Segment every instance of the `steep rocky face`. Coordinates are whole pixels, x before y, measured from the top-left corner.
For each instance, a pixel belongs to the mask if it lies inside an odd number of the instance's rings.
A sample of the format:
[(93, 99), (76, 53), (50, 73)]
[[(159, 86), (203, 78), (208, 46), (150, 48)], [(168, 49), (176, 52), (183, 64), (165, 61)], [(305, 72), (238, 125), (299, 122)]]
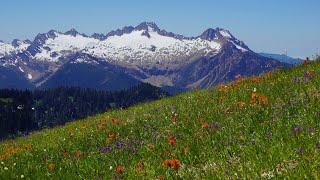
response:
[(210, 40), (210, 41), (216, 39), (214, 38), (218, 38), (217, 35), (217, 31), (214, 29), (210, 28), (205, 31), (199, 36), (201, 39)]
[(8, 67), (4, 67), (0, 66), (0, 88), (21, 89), (30, 89), (34, 88), (34, 85), (31, 84), (28, 80), (28, 79), (24, 77), (23, 73), (14, 69)]
[(137, 79), (162, 87), (172, 87), (175, 89), (188, 89), (207, 88), (219, 83), (233, 80), (237, 75), (248, 76), (256, 75), (273, 70), (273, 69), (287, 67), (288, 65), (275, 60), (259, 56), (259, 55), (251, 51), (245, 51), (239, 50), (234, 44), (230, 43), (223, 46), (219, 53), (213, 56), (204, 56), (194, 60), (189, 63), (169, 69), (163, 69), (154, 67), (150, 68), (144, 68), (140, 67), (143, 76), (136, 75)]
[(40, 84), (39, 88), (51, 88), (65, 86), (92, 88), (103, 90), (115, 91), (129, 88), (138, 84), (141, 82), (137, 80), (126, 74), (124, 69), (97, 58), (90, 56), (91, 55), (77, 53), (77, 54), (67, 57), (71, 60), (66, 63), (60, 68), (47, 80)]
[(239, 75), (244, 76), (248, 76), (257, 75), (266, 72), (270, 71), (277, 68), (286, 67), (287, 65), (279, 62), (275, 60), (270, 60), (266, 58), (263, 58), (256, 54), (249, 51), (245, 52), (240, 52), (228, 50), (224, 50), (215, 56), (211, 58), (202, 58), (187, 66), (183, 68), (177, 73), (176, 77), (181, 77), (176, 79), (174, 84), (178, 84), (178, 86), (194, 89), (195, 88), (207, 88), (219, 83), (229, 81), (235, 79), (235, 77)]

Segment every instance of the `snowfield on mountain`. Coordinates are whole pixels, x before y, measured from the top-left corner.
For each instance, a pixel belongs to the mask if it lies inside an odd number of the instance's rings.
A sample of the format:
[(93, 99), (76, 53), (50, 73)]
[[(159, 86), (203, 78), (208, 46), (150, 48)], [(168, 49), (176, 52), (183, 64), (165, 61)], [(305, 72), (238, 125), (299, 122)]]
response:
[[(41, 88), (78, 85), (88, 87), (80, 83), (83, 72), (87, 71), (90, 76), (97, 76), (92, 69), (98, 69), (108, 71), (118, 75), (125, 76), (125, 82), (134, 81), (149, 83), (156, 86), (175, 91), (182, 91), (190, 89), (207, 88), (218, 83), (232, 80), (238, 75), (248, 76), (255, 75), (271, 70), (287, 66), (287, 64), (256, 54), (243, 42), (237, 39), (227, 30), (219, 28), (214, 29), (210, 28), (204, 31), (201, 35), (194, 37), (189, 37), (161, 30), (154, 22), (144, 22), (135, 27), (129, 26), (110, 32), (105, 35), (96, 33), (91, 36), (79, 33), (74, 28), (64, 33), (53, 30), (43, 34), (38, 34), (32, 42), (28, 40), (22, 41), (17, 40), (11, 44), (0, 43), (0, 65), (12, 71), (21, 71), (26, 81), (35, 88)], [(109, 90), (111, 86), (101, 86), (101, 82), (110, 81), (109, 77), (105, 76), (99, 81), (94, 82), (100, 89)], [(58, 73), (63, 74), (68, 77), (73, 77), (70, 81), (61, 83), (61, 79), (57, 79)], [(19, 84), (12, 83), (7, 86), (19, 87)], [(136, 83), (124, 83), (127, 88)], [(87, 70), (83, 69), (85, 63)], [(78, 63), (82, 68), (77, 68)], [(60, 74), (58, 78), (64, 78)], [(80, 73), (77, 69), (82, 69)]]

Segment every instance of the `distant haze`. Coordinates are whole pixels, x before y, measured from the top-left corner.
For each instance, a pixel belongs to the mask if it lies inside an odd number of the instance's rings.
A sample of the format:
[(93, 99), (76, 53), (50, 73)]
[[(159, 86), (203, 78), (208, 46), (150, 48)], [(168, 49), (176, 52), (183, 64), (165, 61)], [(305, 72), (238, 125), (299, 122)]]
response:
[(16, 38), (33, 40), (36, 34), (46, 32), (51, 29), (55, 29), (59, 31), (66, 31), (72, 28), (76, 28), (80, 32), (90, 35), (95, 32), (100, 33), (105, 33), (118, 28), (129, 25), (136, 25), (143, 21), (153, 21), (157, 23), (159, 27), (173, 32), (181, 33), (187, 36), (197, 36), (209, 27), (221, 27), (227, 29), (238, 38), (243, 41), (256, 52), (283, 53), (287, 50), (288, 55), (295, 57), (301, 57), (310, 56), (320, 53), (320, 15), (319, 10), (320, 4), (320, 0), (273, 0), (263, 1), (253, 0), (237, 1), (228, 0), (224, 1), (208, 0), (195, 1), (175, 0), (163, 0), (159, 1), (143, 0), (124, 0), (120, 1), (112, 0), (92, 0), (88, 1), (80, 0), (54, 0), (50, 1), (32, 0), (25, 1), (21, 0), (1, 0), (0, 20), (1, 24), (0, 33), (0, 40), (8, 42)]

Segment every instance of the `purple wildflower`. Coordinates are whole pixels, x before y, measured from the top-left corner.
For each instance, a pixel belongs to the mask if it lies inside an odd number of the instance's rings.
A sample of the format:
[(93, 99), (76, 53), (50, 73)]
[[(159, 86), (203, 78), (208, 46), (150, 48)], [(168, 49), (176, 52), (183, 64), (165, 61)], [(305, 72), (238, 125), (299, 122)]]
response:
[(115, 148), (118, 150), (122, 149), (125, 145), (125, 142), (121, 140), (120, 140), (116, 142)]
[(209, 127), (212, 129), (217, 130), (219, 129), (219, 124), (216, 122), (212, 122)]
[(296, 105), (298, 102), (296, 99), (290, 98), (289, 103), (291, 105)]
[(292, 133), (296, 136), (303, 132), (303, 127), (299, 126), (295, 126), (292, 131)]
[(316, 146), (318, 151), (320, 152), (320, 143), (316, 143), (318, 144)]
[(313, 135), (314, 133), (314, 128), (308, 128), (307, 131), (310, 135)]
[(112, 151), (112, 147), (109, 145), (105, 145), (107, 146), (104, 146), (100, 148), (99, 149), (100, 152), (103, 153), (108, 153)]
[(267, 138), (271, 139), (273, 135), (273, 134), (270, 130), (269, 133), (268, 131), (266, 135), (267, 137)]
[(292, 80), (292, 82), (298, 84), (302, 83), (302, 79), (296, 76), (297, 77), (293, 77)]
[(298, 155), (302, 156), (305, 152), (304, 148), (301, 147), (297, 149), (296, 152)]

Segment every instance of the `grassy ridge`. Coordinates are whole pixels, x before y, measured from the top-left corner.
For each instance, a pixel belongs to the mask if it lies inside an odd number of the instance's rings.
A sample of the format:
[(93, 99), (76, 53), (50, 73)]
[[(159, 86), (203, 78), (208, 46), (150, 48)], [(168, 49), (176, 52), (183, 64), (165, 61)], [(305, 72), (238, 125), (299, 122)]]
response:
[(126, 110), (113, 111), (68, 124), (62, 127), (37, 132), (26, 138), (19, 138), (13, 141), (2, 142), (0, 146), (0, 179), (15, 178), (23, 178), (42, 179), (46, 177), (54, 179), (115, 179), (119, 178), (132, 179), (185, 179), (216, 178), (220, 179), (231, 178), (281, 178), (285, 177), (300, 178), (306, 177), (320, 178), (320, 138), (319, 134), (320, 124), (320, 62), (313, 62), (298, 67), (266, 74), (258, 77), (244, 78), (239, 77), (236, 81), (207, 90), (196, 91), (132, 107)]

